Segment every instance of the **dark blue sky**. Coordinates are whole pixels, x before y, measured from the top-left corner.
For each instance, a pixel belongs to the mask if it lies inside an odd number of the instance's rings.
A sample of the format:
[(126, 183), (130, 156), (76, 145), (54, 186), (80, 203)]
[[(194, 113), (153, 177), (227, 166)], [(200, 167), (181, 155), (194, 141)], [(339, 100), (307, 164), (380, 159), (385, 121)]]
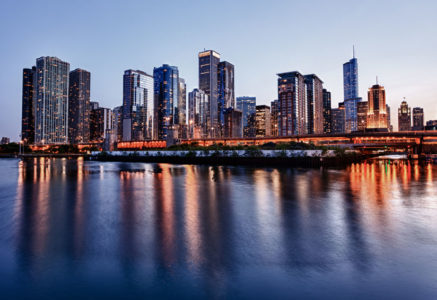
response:
[(125, 69), (132, 68), (152, 73), (154, 67), (167, 63), (178, 66), (181, 77), (185, 78), (189, 91), (198, 86), (197, 53), (205, 48), (217, 50), (223, 58), (235, 64), (236, 78), (236, 95), (254, 95), (259, 104), (267, 104), (276, 97), (276, 73), (297, 70), (303, 73), (316, 73), (325, 83), (325, 87), (333, 92), (333, 106), (343, 99), (342, 80), (342, 64), (352, 57), (352, 45), (356, 44), (356, 52), (359, 62), (360, 96), (367, 100), (367, 88), (373, 84), (377, 75), (386, 89), (388, 103), (392, 108), (392, 124), (397, 127), (397, 109), (404, 96), (411, 106), (424, 106), (426, 119), (437, 119), (437, 17), (437, 1), (372, 1), (273, 1), (169, 1), (24, 1), (2, 0), (0, 4), (0, 33), (1, 65), (3, 70), (0, 74), (0, 135), (17, 139), (21, 126), (21, 102), (22, 68), (31, 67), (39, 56), (56, 56), (70, 63), (72, 69), (80, 67), (92, 72), (91, 98), (103, 106), (112, 108), (122, 103), (122, 74)]

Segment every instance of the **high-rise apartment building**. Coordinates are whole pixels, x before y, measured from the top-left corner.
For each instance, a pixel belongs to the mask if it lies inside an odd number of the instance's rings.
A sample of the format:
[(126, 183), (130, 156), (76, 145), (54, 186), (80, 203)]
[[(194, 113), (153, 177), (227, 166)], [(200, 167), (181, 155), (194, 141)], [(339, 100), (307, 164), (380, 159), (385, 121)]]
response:
[(123, 118), (123, 106), (118, 106), (113, 109), (113, 130), (114, 140), (117, 142), (121, 142), (122, 140), (122, 136), (123, 130), (122, 126)]
[(344, 103), (340, 103), (338, 108), (332, 109), (331, 112), (331, 132), (334, 133), (344, 133), (345, 131), (345, 110)]
[(279, 112), (279, 102), (276, 98), (276, 100), (271, 101), (271, 135), (274, 136), (278, 136), (279, 132), (278, 128)]
[(212, 50), (206, 50), (198, 54), (199, 62), (199, 89), (203, 91), (208, 95), (209, 103), (209, 113), (208, 128), (210, 131), (209, 136), (214, 137), (218, 136), (220, 131), (219, 127), (218, 116), (218, 66), (220, 62), (220, 54)]
[(122, 136), (124, 141), (139, 141), (147, 139), (153, 139), (153, 116), (154, 102), (153, 90), (154, 84), (153, 77), (145, 72), (138, 70), (130, 70), (132, 69), (124, 71), (123, 82), (123, 121), (122, 125), (123, 131)]
[[(217, 76), (218, 84), (218, 100), (217, 98), (218, 106), (218, 121), (220, 128), (223, 129), (224, 123), (224, 110), (231, 107), (235, 107), (234, 81), (234, 65), (226, 61), (223, 61), (218, 64), (218, 72)], [(220, 134), (222, 134), (222, 130), (221, 130)]]
[(36, 68), (34, 90), (34, 102), (35, 134), (35, 143), (40, 144), (64, 144), (68, 143), (68, 98), (69, 72), (70, 67), (69, 63), (63, 61), (56, 57), (41, 57), (36, 60)]
[(113, 127), (114, 123), (112, 110), (109, 108), (97, 107), (99, 108), (91, 110), (90, 115), (90, 140), (96, 142), (101, 142), (108, 138), (108, 136), (111, 136), (113, 132)]
[(326, 133), (331, 133), (331, 93), (325, 89), (323, 89), (323, 132)]
[(87, 143), (90, 138), (90, 72), (82, 69), (75, 69), (69, 73), (69, 87), (68, 110), (68, 120), (69, 142), (73, 144), (82, 143)]
[(242, 112), (239, 110), (232, 107), (230, 107), (224, 110), (224, 137), (227, 138), (238, 138), (242, 137), (243, 133), (242, 126)]
[(242, 119), (243, 137), (255, 137), (255, 129), (256, 107), (256, 97), (243, 96), (236, 98), (236, 108), (242, 112)]
[(413, 126), (412, 130), (417, 131), (425, 130), (424, 129), (424, 113), (423, 108), (418, 107), (414, 107), (416, 108), (413, 108)]
[(323, 81), (318, 78), (315, 74), (304, 75), (304, 80), (306, 88), (307, 117), (307, 134), (319, 134), (323, 133)]
[(279, 111), (279, 136), (298, 135), (307, 134), (307, 105), (306, 101), (304, 77), (299, 72), (295, 71), (294, 72), (282, 73), (278, 74), (278, 89)]
[(271, 136), (271, 118), (270, 107), (265, 105), (257, 105), (256, 108), (255, 129), (256, 127), (256, 137), (262, 137)]
[(180, 84), (179, 79), (179, 72), (177, 67), (165, 64), (160, 67), (154, 69), (154, 83), (155, 121), (156, 137), (160, 140), (165, 140), (179, 137), (178, 136), (178, 129), (177, 123), (179, 120), (178, 114), (179, 110), (178, 105), (180, 100), (179, 97)]
[(26, 144), (33, 144), (34, 140), (35, 131), (34, 130), (35, 123), (34, 118), (33, 99), (34, 95), (34, 83), (36, 71), (36, 67), (23, 69), (23, 75), (22, 98), (22, 121), (21, 140)]
[(207, 138), (209, 130), (208, 126), (209, 104), (208, 95), (200, 89), (195, 89), (188, 94), (188, 134), (189, 138)]
[(401, 104), (399, 109), (398, 110), (398, 131), (410, 131), (411, 129), (411, 109), (408, 105), (406, 101), (404, 99)]
[(367, 126), (367, 120), (368, 106), (368, 102), (366, 101), (362, 101), (357, 103), (357, 130), (362, 132), (366, 130)]
[(376, 84), (369, 88), (368, 95), (368, 104), (367, 125), (367, 129), (380, 130), (388, 129), (389, 126), (387, 118), (386, 95), (384, 87), (378, 84)]

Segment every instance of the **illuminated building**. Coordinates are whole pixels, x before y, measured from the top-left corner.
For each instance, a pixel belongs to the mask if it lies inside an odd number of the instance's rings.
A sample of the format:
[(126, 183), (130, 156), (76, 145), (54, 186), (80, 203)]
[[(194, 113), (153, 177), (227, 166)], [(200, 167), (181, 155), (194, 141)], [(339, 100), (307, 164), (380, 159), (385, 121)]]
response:
[(69, 142), (74, 144), (81, 143), (87, 143), (90, 138), (90, 72), (80, 69), (75, 69), (69, 73), (69, 87), (68, 110), (68, 120)]
[(101, 142), (105, 140), (107, 136), (112, 134), (113, 126), (113, 117), (112, 110), (108, 108), (99, 107), (99, 108), (91, 110), (90, 115), (90, 137), (91, 141), (96, 141)]
[(307, 134), (319, 134), (323, 133), (323, 82), (314, 74), (304, 75), (304, 80), (306, 88), (307, 117)]
[(224, 137), (227, 138), (241, 138), (242, 136), (242, 111), (238, 110), (231, 107), (224, 110)]
[(194, 89), (188, 96), (188, 132), (189, 138), (204, 138), (208, 137), (208, 131), (209, 133), (208, 124), (209, 106), (208, 95), (203, 91), (198, 89)]
[(150, 75), (140, 70), (130, 70), (132, 69), (124, 71), (123, 82), (123, 121), (122, 126), (123, 130), (122, 137), (122, 141), (140, 141), (148, 139), (153, 139), (153, 111), (154, 107), (153, 100), (154, 99), (153, 94), (154, 78)]
[(276, 74), (279, 76), (278, 81), (279, 118), (279, 136), (298, 135), (302, 135), (307, 133), (307, 109), (305, 93), (305, 88), (304, 77), (299, 72), (296, 71), (292, 72)]
[(198, 54), (199, 62), (199, 89), (203, 91), (208, 95), (209, 103), (208, 131), (210, 131), (208, 135), (211, 137), (215, 137), (219, 134), (218, 121), (218, 80), (217, 76), (218, 72), (218, 67), (220, 60), (220, 54), (212, 50), (206, 50)]
[(262, 137), (271, 136), (271, 118), (270, 107), (265, 105), (259, 105), (257, 106), (256, 107), (256, 116), (255, 123), (256, 133), (256, 137)]
[(218, 106), (218, 122), (221, 129), (223, 128), (224, 124), (224, 110), (231, 107), (235, 107), (234, 82), (234, 65), (226, 61), (223, 61), (218, 64), (218, 72), (217, 76), (218, 84), (217, 82), (218, 88), (218, 100), (217, 98)]
[(236, 108), (242, 112), (242, 119), (243, 137), (255, 137), (255, 125), (256, 103), (256, 97), (243, 96), (236, 98)]
[(400, 108), (398, 110), (398, 131), (410, 131), (411, 129), (411, 109), (408, 105), (406, 101), (404, 99), (401, 104)]
[(367, 126), (367, 118), (368, 106), (368, 102), (366, 101), (362, 101), (357, 103), (357, 131), (365, 131), (365, 130)]
[(343, 70), (344, 92), (345, 118), (345, 132), (350, 133), (358, 130), (358, 118), (357, 113), (358, 107), (358, 103), (362, 100), (359, 96), (358, 75), (358, 62), (355, 56), (355, 51), (352, 59), (347, 62), (343, 64)]
[(413, 108), (413, 126), (412, 130), (419, 131), (424, 129), (424, 113), (423, 108), (418, 107), (414, 107), (416, 108)]
[(187, 122), (186, 115), (186, 107), (187, 103), (186, 84), (184, 79), (179, 77), (179, 82), (178, 101), (177, 105), (175, 108), (175, 122), (173, 122), (179, 126), (179, 137), (182, 138), (187, 138), (187, 127), (186, 120)]
[(389, 126), (387, 118), (386, 95), (384, 87), (378, 84), (376, 84), (369, 88), (368, 95), (368, 106), (367, 125), (367, 129), (377, 130), (381, 131), (388, 130)]
[(41, 57), (36, 60), (36, 76), (34, 88), (34, 102), (35, 132), (35, 138), (34, 142), (38, 144), (68, 144), (68, 104), (69, 64), (55, 57)]
[(34, 113), (33, 106), (34, 86), (34, 82), (36, 70), (36, 66), (29, 69), (27, 68), (23, 69), (23, 75), (22, 98), (22, 122), (21, 139), (24, 143), (28, 144), (32, 144), (34, 141)]
[(115, 141), (120, 142), (122, 141), (122, 122), (123, 110), (123, 106), (118, 106), (113, 109), (113, 132)]
[(331, 109), (331, 132), (334, 133), (344, 133), (345, 131), (345, 111), (344, 104), (340, 103), (338, 108)]
[(391, 124), (391, 112), (390, 107), (387, 103), (386, 105), (387, 119), (387, 128), (389, 132), (393, 132), (393, 126)]
[(276, 100), (271, 101), (271, 136), (278, 136), (278, 128), (279, 110), (279, 102), (276, 98)]
[(178, 120), (178, 116), (179, 88), (179, 72), (177, 67), (165, 64), (158, 68), (154, 68), (154, 91), (155, 95), (154, 99), (155, 103), (155, 121), (156, 135), (157, 139), (162, 140), (172, 139), (178, 137), (178, 127), (176, 123)]
[(323, 132), (326, 133), (330, 133), (331, 131), (331, 93), (325, 89), (323, 89)]

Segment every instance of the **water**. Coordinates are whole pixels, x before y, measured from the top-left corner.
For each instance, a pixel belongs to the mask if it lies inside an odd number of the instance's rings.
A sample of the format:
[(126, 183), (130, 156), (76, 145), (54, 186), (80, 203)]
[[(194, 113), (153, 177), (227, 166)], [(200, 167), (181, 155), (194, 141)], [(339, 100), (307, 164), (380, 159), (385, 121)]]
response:
[(410, 164), (406, 161), (371, 161), (342, 170), (227, 167), (132, 163), (90, 162), (60, 159), (37, 159), (24, 162), (13, 159), (1, 159), (0, 164), (0, 284), (2, 298), (52, 298), (107, 297), (133, 298), (141, 296), (152, 298), (334, 298), (437, 299), (437, 166)]

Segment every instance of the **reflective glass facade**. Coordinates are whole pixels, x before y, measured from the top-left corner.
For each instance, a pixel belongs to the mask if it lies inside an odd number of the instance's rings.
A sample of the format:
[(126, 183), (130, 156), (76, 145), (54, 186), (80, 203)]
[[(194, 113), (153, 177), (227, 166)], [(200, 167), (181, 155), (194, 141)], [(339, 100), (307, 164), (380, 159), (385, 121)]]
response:
[(264, 137), (271, 136), (271, 116), (270, 107), (265, 105), (258, 105), (260, 106), (256, 106), (256, 125), (255, 123), (256, 131), (256, 137)]
[(331, 131), (331, 93), (325, 89), (323, 89), (323, 132), (326, 133), (330, 133)]
[(195, 89), (189, 93), (188, 100), (189, 103), (188, 108), (188, 132), (189, 138), (207, 138), (209, 130), (207, 121), (209, 112), (209, 104), (208, 95), (200, 89)]
[(314, 74), (304, 75), (304, 80), (306, 88), (307, 119), (307, 134), (319, 134), (323, 133), (323, 82)]
[(344, 106), (341, 107), (332, 109), (331, 112), (331, 119), (332, 117), (331, 124), (331, 132), (334, 133), (344, 133), (345, 131), (345, 111)]
[(32, 144), (34, 141), (34, 125), (35, 127), (34, 120), (33, 97), (34, 95), (34, 84), (36, 69), (36, 67), (32, 67), (31, 69), (23, 69), (23, 76), (22, 99), (22, 124), (21, 139), (24, 143), (28, 144)]
[(279, 123), (278, 125), (279, 115), (279, 102), (276, 98), (276, 100), (271, 101), (271, 135), (274, 136), (278, 136), (278, 129)]
[(356, 58), (352, 58), (350, 61), (343, 64), (343, 69), (344, 91), (344, 100), (350, 99), (357, 98), (359, 97), (358, 74), (358, 63)]
[(69, 73), (69, 93), (68, 106), (69, 110), (68, 119), (69, 142), (74, 144), (79, 143), (87, 143), (90, 138), (90, 72), (81, 69), (77, 69)]
[(357, 113), (358, 103), (363, 99), (359, 98), (352, 98), (344, 101), (345, 109), (345, 132), (348, 133), (353, 132), (358, 130), (358, 118)]
[(256, 97), (243, 96), (236, 98), (236, 108), (242, 112), (242, 119), (243, 137), (255, 137), (255, 129), (256, 107)]
[[(218, 76), (217, 74), (218, 80), (218, 121), (221, 129), (223, 129), (224, 123), (224, 110), (231, 107), (235, 107), (234, 81), (234, 65), (226, 61), (218, 63)], [(222, 134), (222, 132), (219, 133)]]

